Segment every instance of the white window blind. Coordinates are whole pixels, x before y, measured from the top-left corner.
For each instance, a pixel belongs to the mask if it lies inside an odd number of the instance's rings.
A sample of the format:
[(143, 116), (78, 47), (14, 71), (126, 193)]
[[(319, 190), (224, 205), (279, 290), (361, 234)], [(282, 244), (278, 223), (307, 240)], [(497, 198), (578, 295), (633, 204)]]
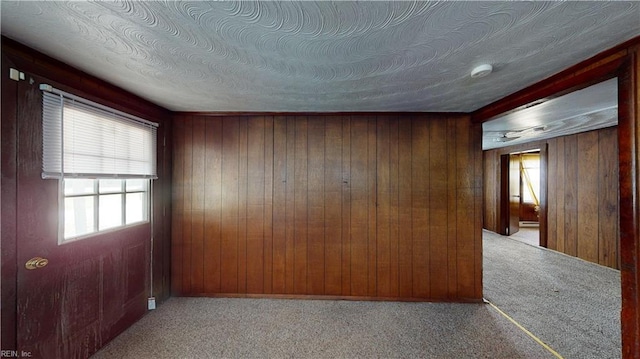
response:
[(48, 85), (40, 85), (43, 95), (43, 178), (62, 178), (66, 177), (85, 178), (157, 178), (156, 162), (157, 132), (157, 124), (124, 113), (56, 89)]

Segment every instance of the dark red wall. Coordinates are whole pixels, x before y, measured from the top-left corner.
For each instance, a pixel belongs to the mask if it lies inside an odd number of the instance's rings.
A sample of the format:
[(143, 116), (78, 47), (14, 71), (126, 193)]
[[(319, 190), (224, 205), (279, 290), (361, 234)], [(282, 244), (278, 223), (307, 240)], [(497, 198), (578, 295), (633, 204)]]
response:
[[(1, 229), (2, 239), (2, 350), (24, 350), (36, 357), (69, 358), (89, 356), (145, 314), (150, 289), (151, 231), (154, 235), (153, 250), (153, 292), (159, 303), (170, 296), (170, 229), (171, 157), (165, 144), (170, 147), (171, 114), (160, 107), (3, 37), (2, 42), (2, 179), (1, 183), (2, 205)], [(57, 203), (57, 181), (40, 179), (41, 153), (41, 94), (37, 86), (43, 82), (72, 93), (160, 124), (158, 132), (158, 180), (154, 181), (154, 228), (145, 224), (58, 246), (56, 229)], [(33, 256), (24, 248), (35, 248), (37, 252), (40, 245), (50, 264), (37, 271), (24, 271), (25, 256)], [(7, 79), (10, 66), (25, 73), (26, 80), (18, 82)]]

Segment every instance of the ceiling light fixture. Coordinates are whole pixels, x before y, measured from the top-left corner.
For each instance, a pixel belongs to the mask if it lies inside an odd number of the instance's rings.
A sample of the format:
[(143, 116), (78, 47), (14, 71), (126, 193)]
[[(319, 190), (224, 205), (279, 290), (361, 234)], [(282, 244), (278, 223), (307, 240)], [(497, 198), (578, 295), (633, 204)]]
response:
[(538, 133), (543, 132), (547, 129), (547, 126), (539, 126), (535, 127), (529, 128), (522, 130), (506, 132), (503, 136), (510, 138), (517, 138), (531, 136), (538, 134)]
[(492, 65), (488, 64), (483, 64), (474, 68), (471, 72), (471, 77), (474, 78), (481, 78), (486, 76), (490, 74), (493, 70), (493, 69)]
[(547, 126), (539, 126), (521, 130), (513, 131), (509, 131), (498, 133), (498, 137), (494, 138), (494, 142), (506, 142), (518, 139), (530, 137), (534, 137), (540, 133), (547, 130)]

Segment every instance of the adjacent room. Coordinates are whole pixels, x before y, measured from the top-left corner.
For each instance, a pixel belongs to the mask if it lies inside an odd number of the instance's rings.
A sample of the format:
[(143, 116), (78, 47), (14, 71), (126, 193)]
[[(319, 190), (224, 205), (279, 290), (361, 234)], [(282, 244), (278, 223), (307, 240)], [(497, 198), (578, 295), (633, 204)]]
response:
[(640, 151), (640, 2), (381, 2), (2, 1), (1, 246), (1, 356), (41, 358), (212, 358), (225, 357), (640, 358), (640, 268), (638, 159)]
[(620, 357), (616, 345), (620, 334), (621, 286), (619, 273), (620, 249), (618, 222), (619, 163), (618, 150), (618, 78), (611, 78), (549, 99), (543, 103), (527, 106), (483, 123), (484, 189), (484, 252), (484, 297), (506, 312), (514, 314), (518, 321), (565, 357)]

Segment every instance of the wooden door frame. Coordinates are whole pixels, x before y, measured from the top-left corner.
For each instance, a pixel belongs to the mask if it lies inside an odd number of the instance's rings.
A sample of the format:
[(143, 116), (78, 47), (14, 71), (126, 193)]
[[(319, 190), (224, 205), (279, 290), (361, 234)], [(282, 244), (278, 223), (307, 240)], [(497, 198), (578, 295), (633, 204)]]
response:
[[(522, 200), (521, 195), (521, 174), (519, 166), (521, 152), (517, 153), (512, 153), (508, 154), (508, 173), (507, 178), (508, 182), (506, 185), (508, 189), (508, 232), (510, 236), (518, 232), (519, 232), (520, 213)], [(513, 186), (515, 181), (517, 181), (517, 185)], [(514, 168), (517, 161), (518, 167)], [(516, 194), (514, 190), (517, 187), (517, 192)], [(513, 198), (516, 197), (517, 201)]]
[(509, 225), (509, 208), (510, 204), (509, 191), (509, 165), (510, 153), (500, 154), (499, 159), (499, 182), (498, 186), (499, 190), (499, 201), (497, 222), (498, 224), (498, 233), (502, 235), (509, 235), (508, 231)]
[(578, 90), (614, 77), (618, 77), (618, 130), (620, 175), (619, 180), (619, 199), (620, 213), (619, 226), (620, 236), (622, 304), (621, 321), (622, 357), (640, 359), (640, 318), (640, 185), (640, 168), (638, 164), (640, 156), (640, 61), (638, 52), (640, 52), (640, 37), (637, 37), (606, 51), (601, 53), (551, 77), (482, 108), (472, 113), (472, 119), (478, 123), (485, 122), (498, 115), (519, 110), (534, 102), (542, 99), (547, 100)]
[(619, 71), (618, 82), (618, 94), (619, 98), (618, 109), (619, 171), (620, 175), (620, 257), (622, 300), (621, 322), (622, 338), (623, 345), (622, 350), (623, 358), (640, 358), (640, 292), (640, 210), (639, 206), (640, 194), (638, 161), (640, 156), (640, 144), (638, 140), (640, 121), (639, 88), (640, 60), (637, 52), (631, 52), (626, 58)]
[(539, 245), (545, 248), (548, 248), (548, 162), (548, 143), (545, 143), (539, 146), (540, 154), (540, 182), (539, 215)]
[(506, 235), (504, 226), (508, 225), (508, 208), (503, 207), (509, 205), (508, 191), (507, 185), (508, 179), (503, 177), (509, 173), (504, 173), (503, 164), (503, 156), (507, 157), (513, 153), (521, 153), (536, 150), (540, 150), (540, 193), (539, 204), (540, 208), (539, 217), (539, 245), (546, 248), (548, 243), (547, 236), (547, 198), (548, 148), (546, 141), (535, 141), (519, 145), (511, 146), (498, 149), (499, 160), (500, 164), (498, 169), (499, 173), (498, 176), (500, 182), (497, 186), (499, 192), (497, 214), (498, 234)]

